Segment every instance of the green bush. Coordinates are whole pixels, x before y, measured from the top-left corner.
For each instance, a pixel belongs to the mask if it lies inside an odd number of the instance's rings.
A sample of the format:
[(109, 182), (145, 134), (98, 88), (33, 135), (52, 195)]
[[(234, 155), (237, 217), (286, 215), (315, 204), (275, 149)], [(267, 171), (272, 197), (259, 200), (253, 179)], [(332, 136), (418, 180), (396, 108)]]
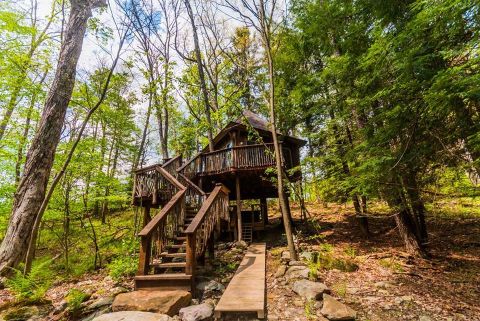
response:
[(28, 275), (24, 275), (21, 270), (14, 269), (13, 276), (6, 280), (5, 284), (15, 295), (18, 300), (32, 302), (36, 302), (42, 299), (54, 280), (54, 274), (50, 269), (51, 259), (33, 265), (31, 271)]
[(72, 315), (76, 315), (81, 309), (81, 304), (87, 300), (90, 296), (90, 295), (78, 289), (71, 289), (68, 293), (66, 297), (66, 301), (68, 305), (69, 310)]
[(138, 266), (138, 257), (129, 255), (122, 257), (118, 257), (112, 260), (107, 266), (108, 270), (109, 270), (109, 274), (113, 279), (118, 281), (124, 277), (134, 276), (137, 270)]

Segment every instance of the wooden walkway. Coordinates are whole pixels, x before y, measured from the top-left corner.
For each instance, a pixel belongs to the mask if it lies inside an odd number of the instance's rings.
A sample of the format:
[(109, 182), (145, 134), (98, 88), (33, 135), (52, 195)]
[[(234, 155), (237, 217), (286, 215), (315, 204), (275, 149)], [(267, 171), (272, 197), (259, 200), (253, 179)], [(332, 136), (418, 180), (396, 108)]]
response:
[(266, 278), (266, 243), (253, 243), (248, 247), (247, 252), (235, 274), (227, 287), (215, 309), (215, 317), (219, 318), (222, 312), (256, 312), (259, 318), (265, 318), (265, 300), (266, 294), (265, 290)]

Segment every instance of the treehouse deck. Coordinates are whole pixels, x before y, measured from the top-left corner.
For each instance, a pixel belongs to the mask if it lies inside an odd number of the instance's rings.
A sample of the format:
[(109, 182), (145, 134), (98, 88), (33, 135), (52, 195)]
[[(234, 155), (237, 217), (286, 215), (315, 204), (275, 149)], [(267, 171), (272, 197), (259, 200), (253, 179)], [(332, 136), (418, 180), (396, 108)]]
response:
[[(238, 122), (232, 122), (214, 138), (214, 152), (204, 150), (184, 163), (180, 155), (161, 164), (157, 164), (136, 170), (132, 198), (132, 203), (143, 208), (143, 229), (137, 234), (141, 239), (138, 274), (135, 278), (135, 288), (147, 290), (194, 289), (196, 263), (203, 261), (207, 252), (209, 257), (213, 257), (214, 235), (226, 233), (236, 239), (253, 241), (253, 234), (263, 230), (268, 219), (266, 198), (275, 198), (279, 195), (276, 186), (271, 179), (274, 175), (267, 170), (275, 167), (274, 147), (266, 123), (262, 123), (260, 117), (247, 114), (250, 123), (263, 138), (263, 144), (254, 143), (248, 140), (247, 127)], [(299, 165), (299, 148), (304, 142), (294, 137), (286, 136), (281, 139), (282, 167), (289, 173), (291, 181), (301, 178), (298, 171), (292, 173), (291, 169)], [(260, 200), (258, 204), (249, 203), (250, 210), (245, 211), (241, 200)], [(239, 276), (237, 283), (246, 282), (245, 278)], [(254, 259), (262, 262), (260, 256)], [(156, 211), (155, 215), (151, 215), (151, 211)], [(250, 260), (254, 257), (250, 253)]]
[(247, 252), (235, 274), (219, 301), (215, 308), (215, 317), (219, 319), (223, 312), (256, 312), (259, 318), (264, 318), (265, 314), (265, 310), (266, 258), (265, 260), (266, 246), (264, 243), (254, 243), (248, 247)]

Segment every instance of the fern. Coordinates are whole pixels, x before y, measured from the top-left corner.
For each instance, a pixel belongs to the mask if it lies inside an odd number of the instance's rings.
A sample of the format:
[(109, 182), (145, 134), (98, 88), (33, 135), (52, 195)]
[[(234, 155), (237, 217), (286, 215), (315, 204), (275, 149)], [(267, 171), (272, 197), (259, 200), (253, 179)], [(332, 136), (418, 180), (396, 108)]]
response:
[(30, 273), (28, 275), (24, 275), (21, 270), (13, 269), (13, 276), (6, 280), (5, 284), (15, 295), (18, 300), (33, 302), (40, 301), (44, 296), (51, 285), (54, 279), (53, 273), (50, 269), (50, 265), (53, 260), (49, 259), (33, 266)]

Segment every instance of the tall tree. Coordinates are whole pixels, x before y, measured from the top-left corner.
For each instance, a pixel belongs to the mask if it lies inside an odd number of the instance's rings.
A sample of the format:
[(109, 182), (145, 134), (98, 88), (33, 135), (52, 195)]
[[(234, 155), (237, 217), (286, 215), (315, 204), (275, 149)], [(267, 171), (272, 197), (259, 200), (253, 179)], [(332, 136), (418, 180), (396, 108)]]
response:
[(54, 79), (47, 97), (38, 129), (27, 154), (27, 158), (23, 175), (16, 192), (12, 212), (7, 231), (0, 247), (0, 272), (4, 274), (10, 272), (9, 267), (16, 267), (24, 257), (27, 250), (29, 237), (36, 216), (45, 196), (46, 188), (53, 163), (57, 146), (59, 142), (67, 108), (70, 101), (75, 81), (76, 67), (80, 55), (88, 21), (92, 14), (92, 9), (107, 5), (104, 0), (72, 0), (69, 17), (60, 51), (57, 67)]

